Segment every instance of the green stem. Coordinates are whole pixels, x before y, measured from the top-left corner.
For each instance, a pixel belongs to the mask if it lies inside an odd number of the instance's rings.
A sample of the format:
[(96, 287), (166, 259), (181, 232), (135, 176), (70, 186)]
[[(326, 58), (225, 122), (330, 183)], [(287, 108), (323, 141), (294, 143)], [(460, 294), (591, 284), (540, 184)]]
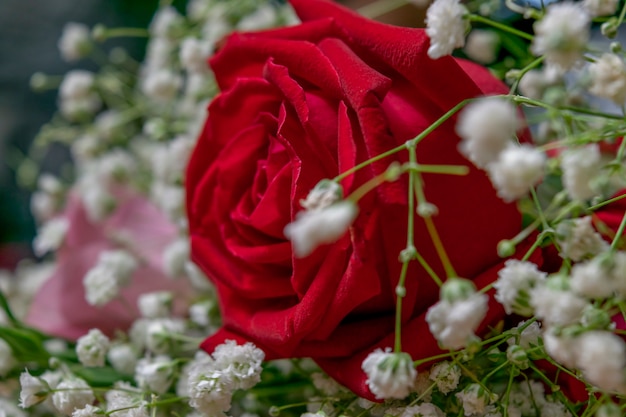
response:
[(408, 4), (408, 0), (378, 0), (371, 3), (356, 9), (357, 13), (361, 14), (361, 15), (371, 19), (375, 19), (380, 17), (395, 10)]
[(610, 249), (612, 252), (616, 252), (615, 251), (626, 226), (626, 212), (625, 212), (615, 236), (612, 241), (611, 244)]
[(479, 15), (474, 14), (470, 14), (465, 17), (471, 22), (477, 22), (482, 23), (512, 34), (527, 40), (532, 41), (534, 38), (534, 36), (514, 28), (492, 20)]
[(463, 176), (469, 174), (469, 167), (462, 165), (438, 165), (416, 164), (409, 164), (408, 170), (413, 170), (422, 173), (429, 173), (442, 174)]
[(620, 200), (624, 198), (626, 198), (626, 193), (619, 196), (609, 199), (605, 201), (592, 206), (587, 209), (590, 211), (594, 211), (599, 209), (607, 205)]
[[(395, 331), (394, 352), (398, 353), (402, 352), (401, 341), (402, 317), (402, 302), (404, 295), (398, 291), (396, 291), (396, 301), (395, 324)], [(398, 289), (404, 289), (404, 283), (406, 278), (409, 262), (410, 261), (405, 261), (402, 265), (399, 282), (397, 288)]]
[(106, 39), (117, 37), (149, 37), (150, 35), (149, 31), (144, 28), (107, 28), (105, 34)]
[(436, 284), (440, 287), (443, 285), (443, 282), (422, 256), (417, 252), (416, 251), (415, 256), (415, 257), (422, 267)]

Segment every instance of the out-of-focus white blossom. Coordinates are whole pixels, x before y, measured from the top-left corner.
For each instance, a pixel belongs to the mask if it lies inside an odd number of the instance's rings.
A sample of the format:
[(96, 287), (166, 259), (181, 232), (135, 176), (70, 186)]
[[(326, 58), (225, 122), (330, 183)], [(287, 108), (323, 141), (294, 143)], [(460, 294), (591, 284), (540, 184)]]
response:
[(611, 53), (604, 53), (597, 61), (589, 65), (589, 72), (591, 80), (591, 85), (588, 91), (598, 96), (606, 98), (620, 105), (624, 104), (626, 100), (626, 66), (623, 59), (618, 55)]
[(609, 16), (615, 14), (617, 7), (619, 3), (619, 0), (583, 0), (582, 5), (588, 12), (592, 16)]
[(537, 284), (545, 280), (547, 274), (538, 270), (537, 265), (533, 263), (510, 259), (505, 262), (505, 267), (498, 272), (498, 280), (493, 284), (496, 291), (495, 299), (503, 305), (507, 314), (515, 313), (524, 316), (528, 316), (532, 315), (533, 311), (530, 305), (530, 292)]
[(48, 221), (39, 228), (39, 232), (33, 242), (33, 250), (37, 256), (42, 256), (48, 252), (54, 250), (60, 247), (70, 226), (69, 221), (65, 218), (60, 217)]
[(584, 378), (594, 385), (608, 392), (617, 392), (621, 394), (626, 393), (626, 344), (620, 337), (610, 332), (597, 330), (595, 331), (588, 331), (577, 337), (575, 350), (576, 354), (576, 365), (583, 373)]
[(79, 408), (75, 409), (71, 416), (74, 417), (99, 417), (103, 415), (105, 413), (99, 408), (88, 404), (83, 408)]
[[(454, 286), (465, 286), (464, 283), (472, 283), (466, 280), (452, 279), (445, 282), (441, 289), (441, 300), (428, 309), (426, 317), (431, 332), (443, 347), (449, 349), (459, 349), (466, 346), (469, 341), (475, 336), (474, 332), (487, 313), (488, 305), (488, 296), (474, 291), (461, 291), (455, 298), (444, 297), (444, 293)], [(452, 292), (457, 292), (454, 288)]]
[(578, 148), (570, 148), (563, 152), (561, 162), (561, 168), (563, 172), (563, 186), (572, 199), (582, 201), (590, 199), (597, 194), (596, 190), (592, 187), (592, 180), (598, 176), (602, 167), (600, 151), (597, 144), (593, 144)]
[(182, 79), (178, 74), (166, 69), (162, 69), (149, 72), (144, 81), (142, 87), (142, 91), (149, 97), (160, 102), (167, 102), (173, 99), (178, 92), (179, 92), (182, 85)]
[(278, 19), (276, 8), (268, 3), (260, 5), (253, 13), (245, 16), (237, 25), (237, 29), (244, 31), (251, 31), (269, 28), (275, 25)]
[(179, 277), (185, 273), (185, 263), (189, 261), (190, 253), (190, 249), (189, 240), (186, 238), (180, 238), (175, 240), (167, 246), (163, 252), (163, 266), (168, 275), (172, 277)]
[(76, 352), (79, 359), (82, 364), (88, 367), (100, 367), (104, 366), (106, 355), (110, 345), (109, 339), (98, 329), (91, 329), (87, 334), (78, 339), (76, 347)]
[(158, 394), (162, 394), (166, 392), (172, 383), (174, 376), (174, 365), (171, 358), (167, 356), (162, 355), (151, 358), (143, 358), (138, 361), (135, 371), (135, 380), (140, 388), (148, 389)]
[(179, 319), (154, 319), (149, 322), (146, 328), (145, 339), (146, 347), (152, 352), (158, 354), (163, 354), (168, 353), (171, 348), (176, 345), (175, 336), (183, 333), (185, 329), (185, 325), (183, 321)]
[(158, 38), (172, 39), (176, 34), (175, 32), (178, 26), (183, 23), (183, 18), (174, 7), (169, 6), (160, 8), (155, 14), (149, 28), (151, 34)]
[(132, 274), (139, 265), (137, 260), (128, 252), (121, 250), (114, 250), (112, 251), (103, 251), (100, 255), (98, 262), (93, 268), (88, 271), (83, 281), (85, 288), (85, 295), (89, 304), (94, 305), (104, 305), (110, 301), (118, 295), (120, 288), (128, 284)]
[(467, 24), (462, 17), (467, 13), (467, 9), (461, 4), (459, 0), (435, 0), (428, 9), (425, 22), (427, 26), (426, 32), (430, 39), (430, 46), (428, 50), (428, 54), (433, 60), (451, 54), (455, 48), (463, 47), (465, 42), (465, 35)]
[(594, 256), (608, 249), (609, 246), (607, 242), (603, 240), (600, 234), (596, 232), (592, 225), (592, 216), (586, 216), (580, 218), (564, 220), (558, 224), (556, 232), (557, 240), (560, 247), (561, 256), (572, 260), (578, 262), (590, 256)]
[(468, 36), (464, 51), (469, 58), (482, 64), (489, 64), (495, 61), (497, 57), (497, 50), (499, 42), (499, 36), (493, 30), (473, 29)]
[(582, 56), (589, 40), (590, 17), (586, 10), (580, 5), (572, 2), (563, 2), (549, 5), (545, 16), (534, 24), (535, 36), (530, 50), (536, 55), (545, 55), (546, 63), (562, 70), (570, 69)]
[(519, 121), (514, 106), (509, 102), (501, 99), (486, 98), (471, 103), (460, 113), (456, 128), (457, 132), (462, 139), (459, 148), (464, 155), (478, 167), (485, 168), (489, 163), (494, 162), (511, 141), (519, 125)]
[(146, 293), (139, 296), (138, 301), (138, 307), (143, 317), (150, 318), (164, 318), (170, 316), (173, 300), (173, 296), (171, 292), (162, 291), (158, 292)]
[(44, 380), (33, 376), (26, 370), (20, 374), (20, 384), (21, 388), (20, 395), (20, 407), (27, 408), (44, 401), (50, 393), (50, 388)]
[(52, 400), (55, 407), (62, 413), (69, 416), (73, 413), (75, 409), (79, 409), (83, 408), (87, 405), (92, 404), (95, 400), (92, 389), (90, 387), (83, 379), (74, 377), (64, 379), (56, 388), (55, 391), (52, 395)]
[(543, 320), (547, 325), (568, 325), (576, 323), (581, 319), (583, 311), (588, 304), (586, 300), (578, 296), (571, 291), (560, 288), (554, 288), (554, 279), (562, 279), (559, 277), (554, 277), (547, 280), (545, 284), (539, 285), (534, 288), (531, 293), (531, 304), (534, 309), (536, 317)]
[(572, 269), (571, 274), (570, 286), (576, 293), (584, 297), (591, 298), (600, 298), (609, 297), (615, 294), (622, 296), (626, 295), (626, 283), (623, 277), (626, 272), (626, 253), (622, 251), (618, 251), (604, 255), (599, 255), (589, 261), (575, 265)]
[(84, 57), (91, 52), (92, 46), (90, 30), (86, 25), (74, 22), (69, 22), (64, 26), (62, 34), (57, 44), (63, 58), (67, 61), (75, 61)]
[(498, 194), (504, 201), (508, 202), (516, 200), (528, 194), (529, 190), (543, 178), (546, 164), (546, 158), (545, 154), (533, 146), (526, 144), (520, 146), (510, 145), (502, 151), (496, 160), (487, 166), (488, 173), (493, 184), (497, 190)]
[(291, 240), (293, 245), (293, 249), (296, 256), (302, 258), (312, 253), (315, 248), (322, 244), (333, 243), (343, 235), (358, 215), (358, 207), (353, 203), (347, 200), (331, 205), (323, 210), (315, 211), (308, 211), (300, 212), (294, 221), (286, 226), (284, 230), (285, 236)]
[(128, 374), (134, 370), (136, 366), (138, 358), (136, 349), (130, 344), (124, 343), (122, 344), (116, 344), (110, 347), (107, 354), (107, 358), (115, 370), (121, 373)]

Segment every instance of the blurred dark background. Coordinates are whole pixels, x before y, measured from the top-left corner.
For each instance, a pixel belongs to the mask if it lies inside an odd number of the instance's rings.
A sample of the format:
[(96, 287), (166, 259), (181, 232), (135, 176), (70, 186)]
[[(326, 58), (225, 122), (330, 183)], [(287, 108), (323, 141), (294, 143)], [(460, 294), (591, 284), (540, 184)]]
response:
[[(67, 64), (62, 59), (56, 46), (65, 23), (72, 21), (84, 23), (91, 27), (98, 22), (113, 27), (146, 27), (158, 5), (158, 0), (0, 0), (0, 268), (11, 268), (17, 260), (30, 254), (30, 244), (35, 232), (35, 226), (29, 211), (29, 193), (16, 184), (16, 171), (21, 155), (26, 154), (31, 143), (41, 126), (51, 118), (55, 111), (57, 96), (56, 90), (40, 93), (32, 92), (28, 82), (33, 73), (40, 71), (50, 75), (61, 75), (73, 68), (94, 68), (89, 59)], [(144, 54), (145, 40), (139, 39), (125, 40), (121, 43), (134, 56), (139, 58)], [(174, 6), (183, 7), (185, 1), (177, 1)], [(48, 163), (54, 164), (54, 158), (50, 158)], [(107, 49), (114, 41), (104, 45)]]

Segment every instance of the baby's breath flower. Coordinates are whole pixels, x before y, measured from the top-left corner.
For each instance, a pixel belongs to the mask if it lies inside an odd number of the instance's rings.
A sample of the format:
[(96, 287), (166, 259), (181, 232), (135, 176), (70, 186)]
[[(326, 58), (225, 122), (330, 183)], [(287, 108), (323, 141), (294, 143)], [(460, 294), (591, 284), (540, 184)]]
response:
[(494, 31), (478, 29), (473, 29), (469, 35), (464, 50), (469, 58), (482, 64), (491, 64), (497, 57), (496, 53), (499, 41), (499, 37)]
[(127, 383), (123, 382), (117, 382), (115, 386), (106, 393), (107, 413), (112, 417), (149, 417), (150, 415), (146, 407), (146, 402), (142, 400), (143, 394), (141, 391)]
[(578, 4), (567, 2), (549, 5), (545, 16), (534, 24), (535, 36), (531, 48), (532, 52), (536, 55), (545, 55), (546, 63), (562, 70), (570, 69), (581, 57), (589, 39), (590, 17), (585, 9)]
[(201, 413), (217, 417), (224, 416), (224, 412), (230, 410), (233, 391), (233, 384), (223, 372), (200, 367), (199, 369), (191, 369), (189, 379), (189, 404), (195, 409)]
[(323, 373), (319, 372), (316, 372), (310, 375), (315, 388), (325, 395), (332, 396), (336, 395), (342, 391), (345, 391), (345, 388), (329, 377)]
[(110, 344), (109, 339), (98, 329), (91, 329), (87, 334), (78, 339), (76, 347), (76, 352), (81, 363), (88, 367), (100, 367), (104, 365), (106, 354)]
[(463, 47), (465, 42), (465, 35), (467, 24), (462, 17), (467, 13), (467, 9), (461, 4), (459, 0), (435, 0), (427, 10), (426, 22), (427, 26), (426, 32), (430, 39), (430, 46), (428, 50), (429, 57), (433, 59), (437, 59), (452, 53), (455, 48)]
[(315, 211), (322, 210), (341, 200), (343, 196), (343, 189), (337, 182), (330, 180), (322, 180), (310, 191), (305, 199), (300, 200), (300, 204), (306, 211)]
[(426, 318), (431, 332), (439, 342), (442, 347), (450, 349), (459, 349), (466, 346), (471, 339), (475, 336), (474, 332), (487, 313), (488, 305), (488, 298), (485, 294), (476, 293), (472, 284), (472, 292), (454, 299), (449, 299), (443, 295), (453, 286), (457, 285), (457, 281), (472, 283), (467, 280), (452, 279), (445, 282), (441, 289), (441, 300), (430, 308), (427, 313)]
[(99, 408), (91, 405), (87, 405), (83, 408), (76, 408), (72, 414), (72, 417), (99, 417), (104, 415), (104, 411)]
[(564, 220), (558, 224), (556, 231), (556, 235), (560, 248), (562, 257), (571, 259), (576, 262), (579, 262), (590, 256), (594, 256), (608, 249), (609, 246), (607, 242), (603, 240), (600, 234), (596, 232), (592, 225), (592, 220), (591, 216), (586, 216), (580, 218)]
[(147, 389), (158, 394), (163, 394), (168, 390), (173, 381), (173, 366), (172, 359), (167, 356), (161, 355), (153, 358), (143, 358), (138, 361), (135, 371), (135, 380), (141, 389), (142, 388)]
[(241, 19), (237, 25), (237, 29), (247, 31), (252, 31), (269, 28), (276, 24), (277, 17), (276, 8), (266, 3), (261, 5), (252, 13), (247, 15), (242, 19)]
[(87, 382), (82, 379), (75, 377), (71, 377), (63, 380), (56, 388), (52, 396), (52, 400), (55, 407), (62, 413), (69, 416), (73, 413), (75, 409), (80, 409), (94, 402), (95, 398), (91, 389)]
[(307, 256), (319, 245), (327, 243), (333, 243), (343, 235), (358, 215), (358, 207), (352, 202), (346, 200), (334, 204), (322, 210), (299, 212), (295, 221), (287, 225), (284, 230), (285, 236), (292, 241), (294, 252), (296, 256), (301, 258)]
[(211, 43), (192, 37), (190, 37), (183, 40), (181, 44), (180, 55), (180, 59), (181, 63), (186, 70), (191, 72), (202, 73), (207, 71), (207, 59), (213, 49)]
[(400, 417), (445, 417), (445, 413), (438, 407), (431, 403), (425, 402), (418, 405), (409, 406), (405, 408)]
[(454, 395), (462, 402), (462, 404), (465, 416), (480, 415), (484, 414), (488, 406), (492, 401), (493, 399), (490, 394), (483, 389), (478, 383), (472, 383), (459, 392)]
[(537, 184), (543, 178), (546, 162), (546, 157), (544, 153), (530, 145), (524, 144), (520, 146), (510, 145), (502, 151), (496, 160), (487, 166), (490, 178), (497, 190), (498, 194), (504, 201), (508, 202), (516, 200), (528, 194), (530, 188)]
[(21, 388), (20, 395), (20, 407), (27, 408), (42, 402), (47, 398), (50, 393), (50, 388), (44, 380), (33, 376), (26, 370), (20, 374), (20, 384)]
[(573, 324), (579, 321), (588, 302), (567, 289), (561, 288), (556, 288), (553, 284), (556, 280), (565, 281), (567, 277), (553, 276), (548, 279), (545, 284), (542, 283), (534, 288), (531, 293), (531, 304), (534, 309), (536, 317), (543, 320), (545, 324), (554, 325), (566, 325)]
[(126, 344), (114, 344), (108, 351), (107, 358), (115, 370), (121, 373), (128, 374), (134, 370), (136, 366), (138, 358), (136, 349), (132, 345), (124, 343)]
[(620, 337), (612, 333), (605, 331), (596, 330), (586, 332), (577, 338), (575, 351), (576, 353), (576, 366), (582, 370), (584, 378), (597, 387), (605, 391), (612, 392), (626, 393), (626, 380), (625, 376), (626, 356), (626, 344)]
[(138, 262), (129, 252), (122, 250), (114, 250), (112, 251), (103, 251), (100, 255), (98, 262), (95, 267), (88, 271), (83, 281), (85, 288), (85, 295), (89, 304), (94, 305), (103, 305), (107, 303), (117, 296), (121, 287), (128, 284), (132, 274), (138, 266)]
[(619, 3), (619, 0), (583, 0), (582, 4), (584, 8), (588, 11), (591, 16), (609, 16), (615, 14), (617, 7)]
[(182, 78), (177, 74), (166, 69), (162, 69), (149, 72), (144, 81), (142, 86), (142, 90), (148, 97), (160, 102), (166, 102), (172, 100), (179, 91), (182, 85)]
[(150, 318), (165, 318), (170, 315), (173, 301), (173, 296), (171, 292), (163, 291), (156, 292), (141, 294), (138, 299), (138, 307), (143, 317)]
[(538, 270), (537, 265), (530, 262), (526, 262), (510, 259), (505, 262), (505, 267), (498, 272), (498, 280), (493, 284), (496, 291), (495, 299), (503, 305), (507, 314), (514, 313), (525, 316), (530, 316), (533, 311), (530, 305), (530, 291), (539, 283), (545, 280), (547, 274)]
[(515, 108), (509, 101), (493, 98), (488, 98), (476, 101), (466, 106), (459, 116), (456, 128), (457, 132), (462, 139), (459, 148), (464, 155), (478, 167), (484, 168), (490, 163), (496, 161), (499, 155), (511, 141), (518, 127), (519, 123)]
[(552, 358), (561, 364), (571, 368), (575, 367), (576, 359), (576, 351), (577, 347), (575, 338), (567, 335), (561, 335), (557, 334), (554, 328), (548, 328), (543, 334), (543, 340), (546, 351)]
[(183, 22), (183, 18), (173, 6), (159, 8), (155, 14), (149, 28), (151, 34), (158, 38), (171, 39), (175, 34), (175, 29)]
[(388, 347), (385, 351), (378, 349), (368, 355), (362, 364), (362, 368), (368, 377), (366, 381), (370, 390), (379, 399), (389, 399), (393, 398), (402, 399), (407, 397), (412, 391), (417, 372), (413, 364), (412, 358), (406, 353), (402, 352), (399, 353), (393, 352)]
[(610, 53), (604, 53), (596, 62), (589, 65), (589, 72), (591, 79), (591, 85), (589, 90), (592, 94), (609, 99), (621, 106), (626, 100), (626, 66), (623, 59), (618, 55)]
[(33, 249), (36, 255), (41, 256), (50, 251), (58, 249), (62, 244), (70, 225), (69, 221), (66, 218), (60, 217), (48, 221), (41, 226), (38, 233), (33, 242)]
[(447, 361), (443, 361), (433, 366), (430, 372), (429, 378), (436, 383), (437, 387), (441, 393), (446, 394), (456, 389), (459, 383), (461, 375), (461, 370), (459, 366)]
[(184, 321), (178, 319), (167, 318), (153, 320), (147, 325), (146, 332), (146, 346), (152, 353), (162, 354), (166, 353), (179, 343), (175, 340), (175, 336), (183, 333), (185, 329)]
[[(519, 335), (518, 344), (525, 349), (528, 349), (539, 345), (539, 340), (541, 336), (541, 326), (539, 322), (536, 321), (525, 327)], [(517, 330), (526, 324), (526, 321), (522, 321), (514, 328), (511, 330)], [(510, 345), (515, 344), (515, 338), (511, 338), (506, 341)]]
[(260, 375), (262, 370), (261, 366), (265, 356), (265, 353), (249, 342), (243, 345), (237, 345), (235, 341), (228, 339), (225, 343), (218, 345), (212, 355), (215, 360), (215, 364), (216, 368), (224, 372), (233, 383), (234, 389), (248, 389), (257, 384), (260, 380)]
[(73, 22), (69, 22), (64, 26), (62, 34), (57, 45), (63, 58), (67, 61), (75, 61), (88, 55), (91, 51), (92, 45), (89, 28), (83, 24)]
[(563, 152), (561, 160), (561, 168), (563, 172), (563, 185), (572, 199), (582, 201), (587, 200), (596, 195), (596, 191), (591, 187), (591, 180), (598, 176), (602, 167), (600, 151), (597, 143), (583, 147), (574, 149), (571, 148)]
[(616, 293), (625, 294), (626, 286), (623, 279), (623, 274), (626, 270), (626, 253), (619, 251), (618, 252), (597, 256), (591, 260), (586, 262), (577, 264), (572, 268), (570, 284), (573, 291), (582, 296), (589, 298), (602, 298), (609, 297)]
[(519, 82), (518, 87), (520, 91), (523, 95), (533, 99), (541, 99), (544, 91), (548, 84), (548, 81), (543, 71), (535, 70), (531, 70), (524, 74)]

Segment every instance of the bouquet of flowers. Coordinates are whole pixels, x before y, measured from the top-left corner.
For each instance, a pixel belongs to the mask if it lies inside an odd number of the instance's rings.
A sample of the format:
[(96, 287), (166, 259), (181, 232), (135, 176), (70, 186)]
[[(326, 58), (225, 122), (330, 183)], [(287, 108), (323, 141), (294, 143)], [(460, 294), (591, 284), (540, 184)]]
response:
[[(40, 132), (24, 169), (34, 169), (41, 151), (58, 142), (70, 148), (74, 163), (58, 176), (40, 173), (31, 208), (41, 225), (32, 247), (45, 262), (0, 276), (0, 416), (315, 416), (437, 417), (444, 416), (622, 416), (626, 407), (626, 216), (625, 135), (626, 62), (618, 36), (626, 11), (616, 0), (589, 0), (538, 5), (521, 2), (435, 0), (427, 9), (425, 30), (380, 24), (328, 0), (255, 1), (190, 0), (184, 13), (164, 3), (157, 11), (148, 30), (67, 24), (58, 46), (67, 61), (92, 58), (101, 64), (97, 72), (73, 69), (58, 83), (42, 73), (32, 77), (33, 88), (59, 88), (59, 113)], [(120, 48), (106, 49), (106, 40), (120, 36), (148, 36), (147, 56), (139, 63)], [(380, 0), (360, 10), (366, 14), (405, 5), (405, 1)]]

